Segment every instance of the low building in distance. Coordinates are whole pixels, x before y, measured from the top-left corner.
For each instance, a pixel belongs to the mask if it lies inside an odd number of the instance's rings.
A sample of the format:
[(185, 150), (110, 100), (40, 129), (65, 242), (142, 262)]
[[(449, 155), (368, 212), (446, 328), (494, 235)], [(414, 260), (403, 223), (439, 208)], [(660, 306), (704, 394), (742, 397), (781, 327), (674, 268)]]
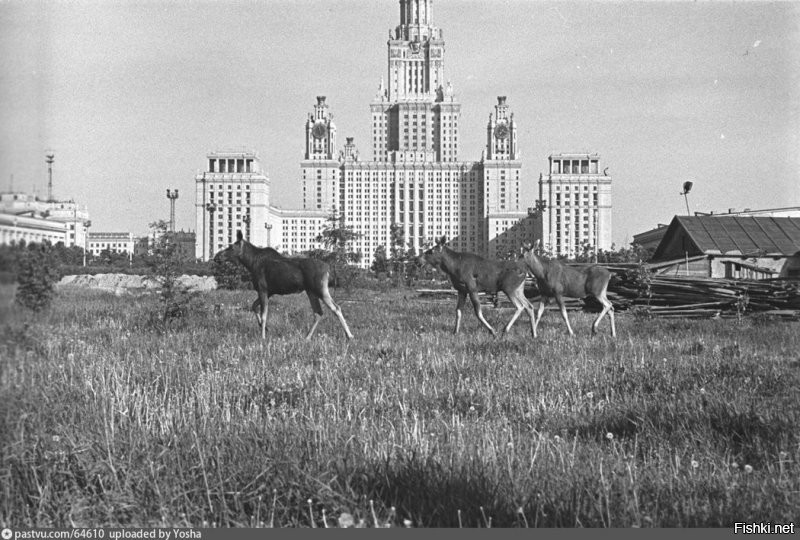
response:
[(666, 275), (742, 279), (800, 278), (800, 217), (734, 216), (705, 216), (675, 216), (666, 230), (648, 266), (657, 273)]

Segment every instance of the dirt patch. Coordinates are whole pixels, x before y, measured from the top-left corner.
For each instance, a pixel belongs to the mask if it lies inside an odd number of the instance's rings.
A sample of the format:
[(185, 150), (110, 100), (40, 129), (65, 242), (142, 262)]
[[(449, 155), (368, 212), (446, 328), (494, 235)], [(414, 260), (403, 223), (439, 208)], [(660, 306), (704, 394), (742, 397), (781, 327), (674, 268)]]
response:
[[(99, 274), (95, 275), (72, 275), (64, 276), (56, 286), (61, 287), (80, 287), (104, 290), (120, 295), (154, 291), (160, 288), (158, 281), (151, 277), (147, 276), (120, 274)], [(182, 275), (178, 279), (179, 285), (190, 291), (200, 291), (215, 290), (217, 286), (215, 278), (211, 276)]]

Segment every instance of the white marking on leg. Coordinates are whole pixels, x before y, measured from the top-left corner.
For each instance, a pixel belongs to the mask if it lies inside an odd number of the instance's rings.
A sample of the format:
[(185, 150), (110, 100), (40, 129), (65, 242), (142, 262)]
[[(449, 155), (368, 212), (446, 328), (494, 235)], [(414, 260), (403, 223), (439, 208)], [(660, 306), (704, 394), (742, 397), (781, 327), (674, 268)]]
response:
[(353, 335), (350, 330), (344, 317), (341, 309), (333, 300), (328, 291), (324, 291), (328, 294), (324, 294), (323, 300), (326, 305), (337, 317), (348, 339), (353, 339)]

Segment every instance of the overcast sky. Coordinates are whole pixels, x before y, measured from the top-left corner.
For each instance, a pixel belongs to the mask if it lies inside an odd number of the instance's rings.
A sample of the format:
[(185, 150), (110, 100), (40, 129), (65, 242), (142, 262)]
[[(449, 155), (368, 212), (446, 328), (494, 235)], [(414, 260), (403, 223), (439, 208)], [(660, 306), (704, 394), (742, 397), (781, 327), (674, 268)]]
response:
[[(372, 159), (369, 104), (387, 70), (387, 32), (399, 22), (398, 0), (174, 1), (6, 1), (0, 2), (0, 189), (29, 190), (47, 196), (46, 150), (55, 151), (54, 195), (87, 204), (95, 231), (146, 231), (149, 222), (170, 217), (166, 189), (179, 189), (177, 229), (194, 230), (194, 175), (203, 168), (208, 151), (242, 147), (257, 151), (272, 182), (273, 203), (289, 208), (301, 206), (300, 162), (303, 151), (303, 124), (318, 95), (326, 95), (338, 128), (338, 143), (353, 135), (363, 159)], [(499, 94), (507, 96), (517, 122), (523, 165), (525, 207), (536, 198), (539, 174), (546, 171), (549, 153), (597, 152), (613, 179), (613, 241), (620, 247), (634, 235), (686, 211), (680, 188), (686, 179), (695, 182), (688, 199), (692, 211), (800, 206), (800, 2), (589, 2), (434, 0), (434, 23), (445, 31), (445, 72), (462, 106), (460, 160), (478, 160), (486, 143), (486, 123)]]

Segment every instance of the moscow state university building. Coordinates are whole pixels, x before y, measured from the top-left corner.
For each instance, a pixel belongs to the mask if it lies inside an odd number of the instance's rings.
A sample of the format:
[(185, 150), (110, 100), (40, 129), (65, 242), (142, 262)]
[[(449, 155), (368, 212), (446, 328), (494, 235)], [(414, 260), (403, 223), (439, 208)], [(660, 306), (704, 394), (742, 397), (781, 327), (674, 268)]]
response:
[[(486, 126), (486, 145), (479, 161), (464, 161), (459, 158), (461, 105), (445, 72), (445, 43), (441, 29), (434, 25), (432, 0), (400, 0), (400, 23), (388, 33), (388, 68), (370, 105), (372, 129), (372, 160), (363, 160), (352, 137), (339, 146), (332, 111), (324, 96), (318, 96), (305, 124), (305, 153), (301, 164), (303, 209), (284, 210), (273, 207), (267, 202), (257, 216), (246, 218), (253, 243), (266, 246), (265, 225), (252, 222), (265, 220), (270, 233), (269, 244), (285, 253), (299, 253), (319, 246), (314, 239), (334, 210), (359, 236), (350, 249), (362, 254), (361, 266), (370, 267), (376, 249), (383, 245), (388, 253), (392, 249), (392, 227), (401, 228), (406, 248), (419, 252), (428, 243), (445, 235), (452, 249), (501, 258), (533, 238), (535, 224), (519, 201), (522, 167), (517, 142), (517, 123), (504, 95), (497, 98)], [(218, 230), (213, 237), (198, 235), (211, 243), (207, 253), (226, 245), (227, 236), (235, 238), (235, 230)]]

